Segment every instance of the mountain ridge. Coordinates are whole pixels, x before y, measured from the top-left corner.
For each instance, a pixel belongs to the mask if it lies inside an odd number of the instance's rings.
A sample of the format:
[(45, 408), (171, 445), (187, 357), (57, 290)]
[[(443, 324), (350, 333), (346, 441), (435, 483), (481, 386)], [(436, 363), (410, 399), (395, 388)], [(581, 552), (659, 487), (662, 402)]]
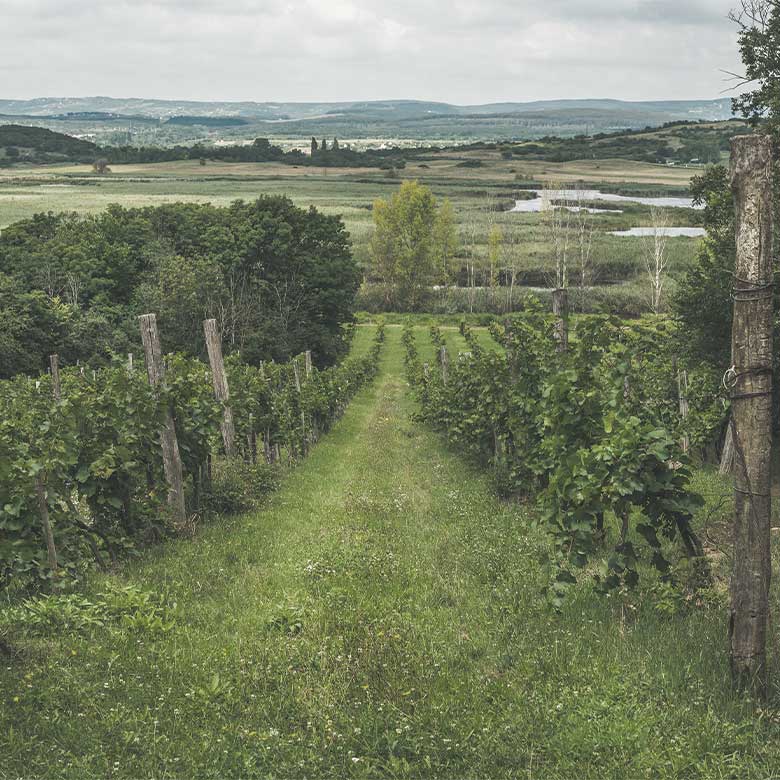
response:
[(163, 119), (193, 112), (200, 116), (233, 116), (261, 120), (302, 120), (337, 114), (393, 115), (422, 116), (429, 113), (441, 115), (507, 115), (529, 113), (547, 110), (567, 110), (598, 109), (626, 112), (646, 111), (650, 113), (675, 114), (675, 118), (699, 116), (704, 119), (727, 119), (732, 115), (730, 98), (708, 100), (630, 101), (609, 98), (563, 99), (527, 101), (511, 101), (463, 105), (444, 102), (408, 99), (359, 101), (288, 102), (282, 101), (201, 101), (136, 98), (117, 98), (105, 96), (81, 97), (41, 97), (24, 100), (0, 99), (0, 114), (48, 118), (69, 113), (104, 112), (120, 115), (152, 116)]

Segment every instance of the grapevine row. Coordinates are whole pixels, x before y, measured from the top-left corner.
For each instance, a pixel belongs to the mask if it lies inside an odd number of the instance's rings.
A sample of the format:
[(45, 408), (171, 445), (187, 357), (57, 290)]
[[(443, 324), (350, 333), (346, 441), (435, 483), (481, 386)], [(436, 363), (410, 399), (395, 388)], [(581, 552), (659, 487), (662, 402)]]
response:
[(555, 563), (550, 595), (559, 605), (580, 571), (589, 565), (602, 589), (636, 585), (642, 558), (667, 578), (671, 577), (666, 540), (681, 539), (686, 556), (697, 559), (703, 552), (692, 526), (693, 514), (703, 501), (691, 489), (691, 465), (680, 441), (701, 443), (714, 433), (726, 412), (709, 376), (694, 386), (691, 400), (692, 414), (680, 421), (671, 367), (659, 359), (658, 329), (627, 325), (615, 318), (595, 316), (580, 319), (567, 350), (555, 350), (555, 320), (537, 310), (490, 327), (499, 349), (483, 346), (464, 324), (461, 329), (470, 350), (453, 358), (447, 354), (444, 339), (436, 328), (430, 329), (438, 359), (430, 364), (422, 362), (411, 327), (404, 331), (407, 371), (420, 403), (422, 419), (445, 433), (450, 441), (492, 469), (499, 489), (507, 495), (538, 497), (541, 515), (554, 541)]
[[(196, 515), (212, 487), (212, 453), (220, 452), (223, 406), (215, 400), (210, 367), (197, 359), (175, 354), (166, 357), (165, 385), (157, 390), (150, 385), (145, 372), (120, 363), (93, 373), (73, 368), (61, 370), (59, 400), (53, 399), (52, 376), (20, 377), (0, 383), (0, 588), (21, 588), (51, 578), (53, 570), (72, 573), (92, 558), (103, 566), (140, 541), (158, 539), (172, 531), (166, 504), (166, 486), (160, 444), (160, 428), (167, 414), (172, 411), (187, 491), (187, 515)], [(303, 355), (286, 364), (267, 363), (259, 368), (242, 363), (237, 355), (228, 357), (226, 365), (239, 456), (247, 465), (260, 461), (251, 477), (258, 480), (269, 478), (259, 471), (272, 468), (283, 459), (295, 461), (342, 415), (350, 399), (375, 376), (384, 333), (380, 326), (371, 350), (363, 356), (351, 356), (332, 368), (304, 367)], [(44, 516), (51, 530), (57, 566), (48, 555)], [(239, 460), (225, 469), (237, 470)]]

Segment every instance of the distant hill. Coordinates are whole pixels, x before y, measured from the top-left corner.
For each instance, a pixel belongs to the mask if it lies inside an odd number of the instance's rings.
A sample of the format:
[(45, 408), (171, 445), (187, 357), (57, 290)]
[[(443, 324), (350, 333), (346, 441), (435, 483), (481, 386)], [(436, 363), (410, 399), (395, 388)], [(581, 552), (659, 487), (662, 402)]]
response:
[(322, 103), (224, 102), (178, 101), (131, 98), (92, 97), (66, 98), (38, 98), (30, 100), (0, 100), (0, 113), (36, 116), (63, 116), (69, 114), (96, 114), (150, 116), (162, 118), (186, 115), (205, 117), (227, 116), (273, 120), (298, 120), (345, 114), (398, 119), (423, 116), (427, 114), (454, 115), (512, 114), (557, 111), (577, 112), (602, 111), (633, 116), (640, 114), (648, 116), (664, 117), (660, 123), (677, 119), (696, 118), (716, 120), (732, 117), (730, 99), (683, 101), (627, 101), (602, 99), (511, 102), (463, 106), (439, 102), (408, 100), (392, 100)]
[(515, 143), (487, 144), (483, 142), (461, 147), (460, 150), (471, 149), (478, 150), (489, 146), (499, 151), (505, 159), (528, 160), (543, 160), (549, 162), (568, 162), (576, 160), (601, 159), (619, 159), (656, 164), (710, 164), (724, 162), (728, 157), (731, 139), (736, 135), (751, 131), (744, 120), (733, 119), (720, 122), (674, 122), (655, 128), (569, 138), (551, 137)]
[(100, 143), (116, 143), (109, 133), (125, 132), (123, 143), (127, 142), (127, 132), (145, 144), (166, 145), (197, 140), (217, 131), (222, 139), (264, 136), (303, 139), (310, 135), (346, 138), (393, 138), (413, 140), (466, 140), (531, 139), (548, 135), (571, 136), (659, 126), (672, 121), (729, 119), (732, 115), (730, 99), (686, 101), (648, 101), (632, 102), (606, 99), (511, 102), (463, 106), (440, 102), (404, 100), (303, 103), (281, 102), (209, 102), (100, 97), (64, 98), (22, 100), (0, 100), (0, 115), (18, 116), (20, 122), (72, 128), (79, 133), (93, 132), (101, 136)]
[(94, 161), (97, 150), (96, 144), (38, 127), (9, 124), (0, 126), (0, 164), (8, 164), (22, 161), (40, 163), (70, 161)]
[(200, 116), (176, 115), (171, 117), (167, 120), (167, 124), (174, 125), (198, 125), (206, 127), (229, 127), (244, 126), (250, 124), (249, 120), (240, 117)]

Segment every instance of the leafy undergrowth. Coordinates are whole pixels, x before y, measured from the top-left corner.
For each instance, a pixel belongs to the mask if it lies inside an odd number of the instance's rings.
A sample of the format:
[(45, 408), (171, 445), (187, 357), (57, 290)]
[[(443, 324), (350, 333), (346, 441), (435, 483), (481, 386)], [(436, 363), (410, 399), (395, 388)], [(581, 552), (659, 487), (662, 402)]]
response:
[[(780, 776), (780, 709), (757, 709), (727, 692), (724, 609), (716, 603), (691, 609), (670, 608), (671, 594), (601, 597), (583, 583), (561, 613), (552, 612), (543, 596), (545, 536), (531, 525), (522, 507), (498, 502), (488, 479), (481, 476), (435, 435), (411, 422), (412, 403), (402, 374), (400, 331), (390, 327), (380, 378), (356, 397), (346, 415), (260, 511), (206, 526), (193, 541), (166, 544), (116, 577), (97, 576), (79, 597), (58, 596), (54, 607), (28, 606), (28, 612), (44, 617), (6, 616), (18, 627), (0, 667), (0, 777), (199, 777), (340, 777), (641, 778), (764, 778)], [(69, 625), (50, 613), (68, 609)]]

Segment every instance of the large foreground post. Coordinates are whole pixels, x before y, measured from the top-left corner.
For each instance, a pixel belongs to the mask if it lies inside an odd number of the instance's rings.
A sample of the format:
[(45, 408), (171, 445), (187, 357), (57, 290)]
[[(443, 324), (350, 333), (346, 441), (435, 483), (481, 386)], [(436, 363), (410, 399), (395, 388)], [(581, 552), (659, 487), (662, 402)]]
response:
[(225, 371), (221, 339), (215, 319), (208, 319), (203, 322), (205, 338), (211, 370), (215, 396), (217, 400), (223, 406), (223, 419), (221, 425), (222, 438), (226, 456), (231, 459), (235, 454), (235, 430), (232, 409), (229, 405), (229, 389), (227, 376)]
[[(176, 434), (172, 411), (169, 407), (166, 411), (160, 435), (164, 469), (168, 488), (168, 502), (175, 522), (179, 525), (186, 523), (186, 511), (183, 480), (183, 469)], [(155, 314), (146, 314), (139, 317), (141, 333), (150, 385), (156, 388), (163, 384), (165, 372)]]
[(736, 210), (736, 257), (732, 346), (732, 432), (735, 454), (734, 465), (735, 487), (734, 558), (731, 586), (730, 644), (732, 678), (739, 687), (753, 688), (759, 694), (765, 693), (767, 680), (766, 645), (769, 588), (771, 575), (770, 542), (772, 414), (773, 284), (772, 253), (772, 152), (769, 138), (753, 134), (732, 139), (731, 174)]

